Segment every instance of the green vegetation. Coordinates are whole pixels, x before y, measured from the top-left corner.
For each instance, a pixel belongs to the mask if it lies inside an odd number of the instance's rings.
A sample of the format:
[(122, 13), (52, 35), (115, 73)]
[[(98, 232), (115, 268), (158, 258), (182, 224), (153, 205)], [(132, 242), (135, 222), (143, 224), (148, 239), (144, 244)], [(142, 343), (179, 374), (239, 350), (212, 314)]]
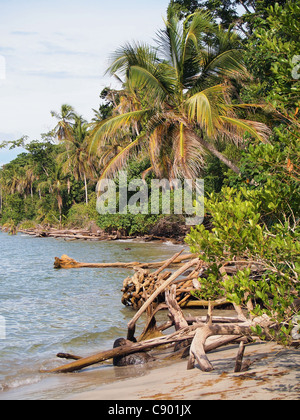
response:
[[(163, 225), (172, 230), (182, 222), (179, 216), (131, 214), (99, 215), (96, 211), (96, 184), (99, 179), (118, 176), (118, 170), (128, 169), (128, 180), (143, 177), (148, 184), (154, 178), (205, 178), (206, 217), (211, 227), (208, 231), (203, 225), (194, 227), (185, 240), (211, 267), (208, 277), (201, 280), (200, 298), (211, 299), (224, 295), (231, 301), (246, 307), (250, 300), (255, 303), (251, 315), (268, 314), (282, 329), (272, 330), (277, 339), (286, 342), (296, 310), (292, 305), (299, 296), (299, 208), (300, 154), (299, 141), (300, 125), (298, 120), (300, 101), (300, 44), (299, 40), (300, 2), (287, 0), (273, 2), (262, 0), (229, 1), (209, 0), (198, 1), (178, 0), (170, 2), (164, 27), (157, 35), (155, 44), (127, 43), (116, 52), (107, 72), (120, 78), (120, 90), (105, 88), (100, 95), (102, 101), (91, 122), (87, 122), (69, 105), (63, 105), (59, 113), (51, 113), (58, 121), (52, 132), (42, 135), (41, 140), (28, 143), (25, 138), (12, 142), (4, 142), (0, 147), (23, 147), (26, 151), (0, 170), (0, 221), (14, 232), (18, 224), (32, 227), (37, 223), (46, 225), (87, 226), (93, 219), (101, 229), (126, 235), (138, 235), (161, 229)], [(229, 261), (245, 261), (235, 276), (224, 278), (219, 269)], [(253, 270), (253, 264), (263, 272), (258, 281)]]

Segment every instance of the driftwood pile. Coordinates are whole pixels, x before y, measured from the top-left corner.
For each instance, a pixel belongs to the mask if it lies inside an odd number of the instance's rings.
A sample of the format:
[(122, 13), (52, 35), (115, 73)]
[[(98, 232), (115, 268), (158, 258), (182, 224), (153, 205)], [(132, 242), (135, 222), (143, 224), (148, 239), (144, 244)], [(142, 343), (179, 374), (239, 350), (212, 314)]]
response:
[[(125, 262), (105, 263), (87, 263), (79, 262), (65, 255), (60, 258), (55, 257), (54, 267), (57, 269), (61, 268), (65, 269), (80, 268), (125, 268), (134, 270), (133, 276), (129, 276), (123, 281), (122, 296), (121, 301), (125, 306), (129, 306), (136, 310), (140, 309), (147, 299), (161, 286), (165, 287), (166, 282), (168, 282), (172, 275), (171, 268), (182, 267), (186, 261), (195, 260), (196, 254), (182, 254), (183, 250), (168, 259), (164, 261), (148, 263), (133, 262), (123, 263)], [(197, 264), (192, 264), (192, 270), (185, 269), (180, 276), (176, 276), (174, 283), (177, 287), (176, 292), (176, 300), (180, 307), (208, 307), (208, 301), (200, 300), (194, 297), (191, 293), (199, 288), (198, 278), (205, 273), (205, 264), (197, 258)], [(165, 301), (164, 290), (158, 294), (153, 303), (154, 307)], [(210, 303), (214, 306), (219, 306), (227, 303), (226, 299), (220, 299)], [(149, 271), (156, 268), (154, 272)]]
[[(185, 316), (179, 305), (180, 301), (178, 290), (183, 287), (182, 282), (176, 281), (188, 270), (192, 270), (190, 274), (185, 277), (185, 281), (194, 279), (202, 270), (203, 266), (199, 259), (192, 256), (183, 264), (185, 256), (181, 256), (180, 266), (175, 272), (170, 273), (164, 280), (162, 274), (164, 269), (169, 268), (179, 257), (179, 252), (163, 264), (153, 273), (143, 273), (143, 284), (148, 281), (156, 279), (157, 283), (150, 295), (146, 292), (149, 297), (144, 296), (144, 302), (140, 307), (128, 324), (127, 340), (126, 345), (103, 351), (88, 357), (83, 357), (60, 353), (56, 356), (75, 360), (67, 364), (50, 370), (42, 371), (49, 373), (60, 372), (64, 373), (78, 371), (86, 367), (117, 357), (144, 351), (149, 351), (157, 347), (165, 346), (174, 347), (174, 350), (188, 357), (187, 369), (192, 369), (197, 366), (203, 371), (207, 372), (214, 369), (208, 358), (206, 353), (226, 344), (239, 341), (235, 368), (236, 372), (247, 370), (249, 363), (243, 363), (243, 358), (245, 343), (249, 341), (254, 334), (252, 327), (259, 325), (268, 337), (268, 330), (272, 325), (272, 321), (266, 316), (254, 318), (248, 318), (240, 306), (233, 305), (237, 315), (230, 317), (219, 317), (213, 316), (214, 302), (208, 302), (207, 316), (197, 317)], [(143, 330), (139, 337), (135, 337), (137, 322), (146, 311), (147, 320)], [(168, 318), (162, 325), (157, 325), (155, 316), (161, 309), (168, 309)], [(163, 332), (172, 327), (176, 330), (164, 336)], [(165, 298), (163, 302), (158, 303), (157, 298), (164, 293)], [(138, 267), (135, 274), (140, 273), (143, 267)], [(228, 275), (225, 270), (224, 276)], [(137, 281), (137, 286), (141, 283)]]
[[(138, 266), (133, 267), (135, 271), (134, 276), (129, 276), (124, 280), (122, 289), (123, 295), (121, 301), (126, 306), (130, 306), (135, 310), (140, 309), (145, 302), (157, 289), (165, 287), (166, 282), (168, 282), (172, 275), (172, 271), (164, 271), (172, 267), (183, 266), (183, 261), (195, 259), (196, 254), (185, 254), (181, 256), (179, 252), (173, 256), (170, 260), (161, 262), (161, 267), (157, 270), (152, 272), (148, 269)], [(193, 296), (193, 292), (200, 288), (198, 278), (205, 274), (206, 266), (203, 261), (198, 259), (196, 264), (192, 265), (190, 270), (186, 270), (179, 276), (175, 276), (180, 278), (172, 281), (176, 286), (176, 301), (181, 308), (196, 307), (207, 307), (209, 302), (204, 300), (200, 300)], [(154, 300), (153, 305), (156, 306), (165, 301), (165, 296), (164, 289)], [(210, 303), (213, 306), (220, 306), (228, 304), (227, 300), (222, 298)]]
[[(157, 290), (164, 289), (166, 282), (168, 283), (172, 275), (172, 271), (164, 271), (172, 266), (183, 266), (183, 261), (195, 259), (196, 255), (190, 254), (181, 255), (180, 251), (170, 259), (161, 263), (161, 265), (156, 271), (152, 272), (148, 269), (143, 268), (139, 266), (134, 267), (135, 272), (133, 276), (129, 276), (124, 280), (122, 289), (123, 295), (121, 301), (126, 306), (130, 306), (135, 310), (140, 309), (147, 300), (149, 296), (153, 295)], [(199, 259), (197, 263), (194, 267), (193, 270), (183, 273), (183, 278), (179, 280), (176, 280), (176, 300), (180, 306), (187, 305), (188, 301), (192, 299), (191, 291), (195, 290), (195, 285), (203, 269), (203, 264)], [(156, 306), (165, 301), (165, 295), (163, 291), (157, 295), (157, 296), (151, 305)], [(174, 284), (175, 280), (171, 282)]]

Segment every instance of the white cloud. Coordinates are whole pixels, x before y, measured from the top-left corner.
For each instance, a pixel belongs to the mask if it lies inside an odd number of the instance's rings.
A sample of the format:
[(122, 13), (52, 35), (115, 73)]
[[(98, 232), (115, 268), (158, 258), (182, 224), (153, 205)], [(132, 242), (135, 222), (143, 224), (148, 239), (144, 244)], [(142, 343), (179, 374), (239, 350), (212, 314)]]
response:
[(151, 42), (157, 30), (163, 26), (163, 19), (169, 0), (121, 0), (115, 0), (110, 3), (105, 0), (33, 0), (11, 0), (1, 5), (0, 28), (0, 54), (6, 59), (6, 80), (0, 80), (0, 131), (9, 133), (17, 138), (23, 134), (29, 136), (30, 140), (38, 138), (40, 134), (52, 128), (55, 123), (50, 115), (51, 110), (59, 110), (62, 103), (70, 103), (78, 112), (88, 119), (92, 117), (92, 108), (97, 108), (99, 104), (99, 94), (106, 85), (114, 82), (103, 74), (108, 65), (109, 57), (114, 50), (127, 41), (140, 40)]

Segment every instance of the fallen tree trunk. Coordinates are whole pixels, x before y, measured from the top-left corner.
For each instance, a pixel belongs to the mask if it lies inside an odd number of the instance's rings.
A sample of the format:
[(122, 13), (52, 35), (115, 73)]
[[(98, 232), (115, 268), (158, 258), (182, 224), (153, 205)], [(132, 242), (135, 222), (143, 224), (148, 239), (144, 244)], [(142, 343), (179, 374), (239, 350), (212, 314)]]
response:
[(91, 356), (77, 360), (66, 365), (49, 370), (42, 370), (41, 373), (67, 373), (77, 371), (89, 366), (96, 364), (115, 357), (126, 355), (141, 351), (146, 351), (151, 349), (162, 345), (185, 340), (188, 338), (191, 338), (191, 334), (190, 327), (186, 331), (184, 330), (174, 333), (170, 335), (141, 342), (133, 344), (129, 346), (123, 346), (101, 352)]
[[(188, 340), (192, 341), (196, 331), (201, 326), (205, 326), (203, 323), (190, 326), (175, 332), (169, 335), (144, 341), (123, 346), (100, 352), (94, 355), (87, 357), (79, 358), (79, 356), (75, 356), (77, 360), (62, 366), (47, 370), (41, 370), (41, 373), (68, 373), (78, 371), (90, 366), (94, 365), (115, 357), (131, 354), (142, 351), (148, 351), (154, 348), (172, 343), (174, 344)], [(212, 341), (207, 345), (205, 345), (205, 351), (208, 352), (239, 338), (239, 336), (233, 336), (231, 337), (219, 337)]]
[(190, 350), (190, 355), (188, 363), (188, 369), (193, 369), (195, 366), (196, 361), (203, 372), (209, 372), (214, 369), (212, 365), (206, 355), (205, 350), (205, 343), (208, 337), (218, 335), (224, 335), (249, 336), (254, 335), (252, 328), (256, 326), (256, 325), (260, 325), (263, 330), (273, 324), (267, 316), (256, 317), (253, 321), (249, 321), (239, 324), (222, 324), (224, 325), (217, 324), (207, 325), (209, 324), (202, 325), (198, 328), (195, 334)]
[[(161, 268), (161, 266), (169, 261), (169, 260), (158, 262), (147, 263), (133, 262), (126, 263), (122, 262), (108, 263), (84, 263), (78, 262), (64, 254), (61, 258), (55, 257), (54, 268), (58, 269), (61, 268), (65, 269), (78, 268), (108, 268), (112, 267), (121, 268), (132, 268), (136, 267), (145, 268)], [(196, 257), (196, 254), (186, 254), (179, 256), (182, 250), (171, 264), (178, 264), (183, 262), (183, 261), (192, 259)]]

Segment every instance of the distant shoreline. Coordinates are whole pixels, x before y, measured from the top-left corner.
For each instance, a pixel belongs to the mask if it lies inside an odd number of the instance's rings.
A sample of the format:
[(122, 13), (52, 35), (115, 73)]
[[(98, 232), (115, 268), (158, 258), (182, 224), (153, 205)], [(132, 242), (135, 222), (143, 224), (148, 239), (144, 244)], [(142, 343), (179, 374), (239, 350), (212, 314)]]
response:
[[(22, 233), (33, 237), (44, 238), (61, 238), (67, 241), (85, 240), (90, 241), (105, 241), (128, 240), (138, 241), (145, 242), (150, 242), (155, 241), (161, 243), (167, 242), (171, 242), (175, 245), (183, 245), (184, 241), (185, 235), (182, 235), (174, 237), (158, 236), (149, 234), (147, 235), (141, 235), (125, 236), (118, 232), (111, 234), (101, 230), (94, 232), (88, 229), (59, 229), (51, 227), (46, 229), (41, 227), (36, 228), (22, 229), (17, 229), (17, 233)], [(9, 229), (7, 228), (0, 227), (2, 232), (9, 232)]]

